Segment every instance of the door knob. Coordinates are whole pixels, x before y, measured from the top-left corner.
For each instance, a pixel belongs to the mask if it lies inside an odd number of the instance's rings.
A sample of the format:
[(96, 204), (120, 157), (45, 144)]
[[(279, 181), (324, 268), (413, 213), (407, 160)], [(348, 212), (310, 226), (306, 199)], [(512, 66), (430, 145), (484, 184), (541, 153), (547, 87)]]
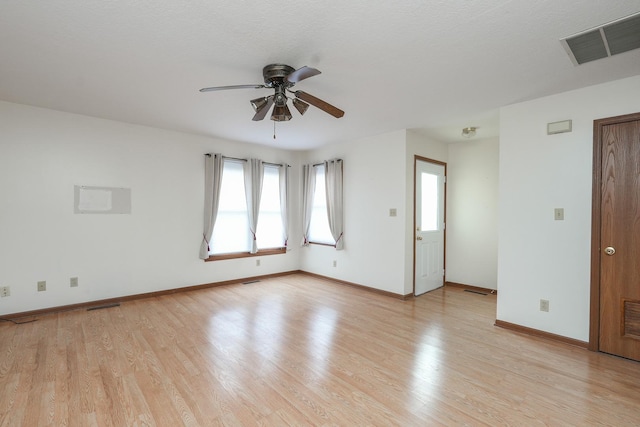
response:
[(611, 247), (606, 247), (604, 250), (605, 254), (609, 255), (610, 256), (614, 255), (616, 251), (615, 252), (615, 248)]
[(417, 240), (421, 241), (419, 240), (423, 240), (424, 239), (420, 236), (418, 236), (417, 239)]

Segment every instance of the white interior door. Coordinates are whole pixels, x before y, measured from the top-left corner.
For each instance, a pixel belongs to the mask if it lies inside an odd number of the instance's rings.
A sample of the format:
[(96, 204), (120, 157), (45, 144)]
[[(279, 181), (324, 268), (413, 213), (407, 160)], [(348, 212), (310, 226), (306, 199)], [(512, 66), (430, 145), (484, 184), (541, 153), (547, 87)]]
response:
[(444, 285), (444, 261), (445, 197), (445, 165), (416, 159), (415, 170), (415, 187), (416, 191), (415, 204), (415, 249), (414, 295), (420, 295)]

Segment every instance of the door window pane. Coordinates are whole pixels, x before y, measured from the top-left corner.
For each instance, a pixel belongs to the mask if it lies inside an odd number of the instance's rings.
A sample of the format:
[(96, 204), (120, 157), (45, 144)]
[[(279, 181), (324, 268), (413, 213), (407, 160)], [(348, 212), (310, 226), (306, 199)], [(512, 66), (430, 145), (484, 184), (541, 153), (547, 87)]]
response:
[(421, 231), (435, 231), (439, 229), (438, 224), (438, 176), (433, 174), (425, 173), (421, 173), (421, 219)]

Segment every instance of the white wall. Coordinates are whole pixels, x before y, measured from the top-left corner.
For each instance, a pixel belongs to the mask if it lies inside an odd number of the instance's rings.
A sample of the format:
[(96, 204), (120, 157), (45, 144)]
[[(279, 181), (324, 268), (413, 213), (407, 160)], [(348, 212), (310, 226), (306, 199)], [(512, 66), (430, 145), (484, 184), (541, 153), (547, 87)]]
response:
[[(0, 286), (11, 286), (11, 297), (0, 299), (0, 313), (10, 313), (251, 276), (301, 269), (399, 294), (412, 293), (413, 255), (413, 154), (448, 162), (449, 186), (447, 280), (491, 288), (491, 252), (478, 246), (492, 237), (456, 232), (457, 223), (467, 226), (471, 220), (461, 210), (470, 203), (476, 189), (490, 197), (491, 162), (495, 162), (495, 141), (476, 141), (452, 146), (429, 140), (411, 131), (400, 131), (326, 147), (305, 154), (155, 129), (42, 109), (0, 102)], [(594, 119), (639, 111), (640, 76), (506, 107), (501, 110), (498, 281), (498, 319), (582, 340), (588, 338), (588, 315), (592, 129)], [(292, 184), (291, 251), (285, 255), (263, 257), (258, 268), (253, 258), (207, 263), (197, 259), (202, 223), (204, 152), (217, 152), (236, 157), (259, 157), (269, 161), (291, 163)], [(319, 246), (301, 249), (298, 208), (300, 164), (336, 157), (345, 158), (345, 251)], [(73, 185), (124, 186), (132, 189), (133, 211), (131, 215), (73, 215)], [(546, 123), (572, 118), (574, 132), (547, 137)], [(565, 221), (552, 221), (554, 207), (565, 207)], [(540, 298), (552, 301), (549, 314), (537, 311)], [(486, 177), (486, 186), (480, 190), (469, 175)], [(35, 282), (46, 279), (49, 290), (38, 294)], [(468, 247), (476, 246), (473, 254), (487, 259), (469, 262)], [(68, 287), (72, 275), (80, 278), (79, 288)], [(483, 207), (486, 223), (491, 221), (488, 207)], [(397, 208), (398, 217), (389, 217), (389, 208)]]
[[(497, 319), (588, 342), (589, 313), (591, 204), (593, 120), (640, 111), (640, 75), (630, 78), (504, 107), (500, 113), (499, 243), (498, 248), (498, 296)], [(573, 132), (546, 136), (546, 123), (573, 119)], [(554, 221), (553, 210), (560, 207), (565, 209), (565, 221)], [(539, 299), (549, 299), (551, 310), (547, 313), (539, 311)]]
[[(345, 234), (345, 249), (340, 251), (324, 246), (312, 245), (301, 250), (301, 269), (310, 272), (402, 295), (413, 293), (413, 168), (414, 154), (446, 162), (447, 144), (429, 140), (411, 131), (397, 131), (359, 140), (324, 147), (307, 153), (307, 162), (312, 163), (336, 157), (344, 159)], [(397, 217), (389, 217), (390, 208), (397, 209)], [(334, 259), (338, 267), (331, 266)]]
[[(0, 314), (14, 313), (188, 286), (300, 269), (398, 294), (411, 294), (413, 289), (413, 158), (415, 154), (442, 161), (447, 161), (447, 146), (409, 131), (399, 131), (302, 153), (214, 139), (9, 103), (0, 101), (0, 286), (11, 286), (11, 297), (0, 299)], [(290, 250), (287, 254), (262, 257), (260, 267), (250, 258), (204, 263), (197, 257), (202, 228), (203, 186), (203, 153), (217, 152), (236, 157), (258, 157), (267, 161), (291, 163), (292, 204)], [(336, 157), (345, 159), (345, 251), (322, 246), (300, 247), (301, 234), (299, 217), (300, 167), (303, 161), (314, 162)], [(79, 215), (73, 213), (73, 185), (124, 187), (132, 189), (132, 213), (128, 215)], [(36, 292), (36, 281), (47, 280), (47, 292)], [(68, 286), (70, 277), (79, 277), (79, 287)], [(389, 217), (391, 207), (397, 210), (397, 217)]]
[[(301, 249), (301, 269), (310, 272), (398, 294), (404, 294), (404, 273), (405, 187), (405, 131), (398, 131), (355, 141), (327, 146), (307, 153), (306, 162), (313, 163), (333, 158), (342, 158), (344, 162), (344, 210), (345, 214), (344, 229), (344, 250), (338, 251), (331, 247), (312, 245)], [(397, 209), (397, 217), (389, 217), (389, 208)], [(337, 262), (337, 267), (332, 266), (333, 259)]]
[[(0, 314), (13, 313), (115, 297), (298, 269), (298, 246), (294, 244), (288, 254), (261, 257), (261, 267), (256, 267), (254, 258), (206, 263), (198, 259), (203, 217), (203, 153), (214, 152), (240, 157), (253, 156), (271, 162), (287, 162), (292, 165), (292, 195), (299, 192), (299, 154), (265, 147), (213, 139), (8, 103), (0, 101), (0, 286), (10, 286), (12, 296), (0, 299)], [(73, 209), (74, 185), (125, 187), (132, 190), (132, 213), (128, 215), (75, 215)], [(292, 242), (299, 241), (300, 237), (297, 215), (292, 215)], [(36, 281), (47, 280), (47, 292), (36, 292)], [(78, 276), (79, 288), (69, 288), (69, 278)], [(295, 213), (298, 208), (296, 199), (293, 208)]]
[(463, 142), (451, 143), (448, 148), (447, 187), (447, 214), (446, 281), (492, 289), (497, 289), (498, 217), (498, 176), (499, 142), (497, 138), (479, 140), (473, 139)]

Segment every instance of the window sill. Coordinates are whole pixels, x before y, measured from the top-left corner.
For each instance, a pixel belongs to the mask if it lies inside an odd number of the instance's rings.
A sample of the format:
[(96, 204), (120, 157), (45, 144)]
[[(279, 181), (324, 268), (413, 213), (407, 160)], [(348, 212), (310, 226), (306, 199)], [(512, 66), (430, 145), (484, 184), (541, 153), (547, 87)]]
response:
[(226, 254), (212, 255), (204, 261), (207, 262), (212, 261), (216, 261), (233, 259), (254, 257), (271, 255), (282, 254), (286, 253), (286, 247), (281, 248), (263, 249), (254, 254), (248, 252), (230, 253)]
[(335, 248), (337, 246), (334, 244), (319, 242), (317, 242), (309, 241), (309, 244), (314, 245), (324, 246), (331, 247)]

